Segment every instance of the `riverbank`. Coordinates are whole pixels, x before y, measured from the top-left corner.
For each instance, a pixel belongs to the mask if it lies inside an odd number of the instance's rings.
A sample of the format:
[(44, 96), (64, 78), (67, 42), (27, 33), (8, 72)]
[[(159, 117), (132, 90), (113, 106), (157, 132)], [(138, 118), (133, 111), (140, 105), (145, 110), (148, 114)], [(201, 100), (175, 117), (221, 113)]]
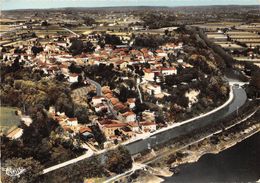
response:
[(260, 130), (260, 124), (259, 124), (251, 126), (243, 131), (229, 135), (224, 135), (223, 133), (216, 136), (217, 137), (219, 141), (217, 145), (212, 145), (211, 138), (205, 139), (196, 144), (193, 145), (186, 148), (182, 151), (179, 152), (183, 154), (184, 154), (185, 157), (178, 159), (170, 165), (173, 167), (178, 166), (182, 164), (189, 163), (197, 162), (203, 155), (208, 154), (217, 154), (229, 148), (234, 146), (244, 140), (259, 132)]
[(244, 140), (236, 145), (229, 148), (219, 153), (215, 154), (207, 154), (202, 156), (197, 162), (184, 164), (179, 166), (180, 174), (177, 176), (168, 177), (164, 178), (164, 182), (167, 183), (176, 182), (174, 183), (183, 182), (190, 182), (191, 179), (193, 183), (214, 182), (256, 182), (260, 177), (259, 167), (260, 149), (258, 148), (260, 144), (260, 133), (257, 133)]
[[(252, 136), (260, 131), (260, 127), (259, 114), (242, 123), (234, 127), (210, 137), (197, 142), (178, 151), (170, 148), (168, 150), (168, 156), (164, 158), (150, 164), (154, 168), (159, 169), (163, 167), (179, 167), (180, 165), (193, 163), (198, 161), (203, 156), (207, 154), (218, 154), (221, 152), (234, 146), (240, 142)], [(145, 182), (146, 180), (150, 180), (151, 174), (153, 172), (147, 171), (144, 173), (143, 171), (144, 176), (140, 179), (136, 179), (135, 182)], [(162, 177), (169, 177), (161, 174), (159, 179), (154, 179), (155, 183), (163, 182)]]

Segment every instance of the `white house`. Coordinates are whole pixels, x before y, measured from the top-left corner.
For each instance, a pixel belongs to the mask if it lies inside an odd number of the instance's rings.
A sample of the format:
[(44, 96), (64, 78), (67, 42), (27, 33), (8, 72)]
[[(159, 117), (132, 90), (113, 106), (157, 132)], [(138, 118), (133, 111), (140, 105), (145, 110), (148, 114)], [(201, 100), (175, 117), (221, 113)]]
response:
[(162, 57), (167, 57), (167, 53), (162, 50), (159, 49), (155, 51), (157, 55), (157, 56)]
[(135, 107), (135, 103), (136, 99), (134, 98), (128, 98), (127, 101), (127, 103), (130, 109), (133, 109)]
[(142, 30), (146, 29), (142, 26), (132, 26), (132, 28), (131, 26), (132, 30)]
[(30, 125), (32, 122), (32, 120), (30, 116), (23, 115), (22, 117), (21, 115), (21, 121), (23, 121), (25, 125), (30, 126)]
[(183, 59), (178, 59), (177, 62), (179, 63), (183, 63)]
[(154, 131), (156, 130), (156, 123), (154, 122), (140, 122), (140, 124), (142, 128), (143, 131), (151, 131), (149, 132)]
[(74, 73), (71, 73), (69, 76), (68, 81), (71, 83), (78, 82), (78, 74)]
[(124, 121), (127, 122), (132, 122), (136, 121), (136, 114), (134, 112), (130, 111), (129, 111), (127, 112), (126, 112), (122, 114), (121, 115)]
[(54, 106), (50, 106), (48, 112), (51, 113), (55, 114), (56, 112), (56, 110)]
[(101, 96), (95, 96), (92, 98), (92, 102), (94, 106), (99, 105), (97, 104), (102, 104), (103, 100), (105, 100), (105, 98)]
[(66, 75), (69, 73), (69, 70), (67, 65), (61, 64), (59, 67), (62, 73)]
[(127, 66), (128, 62), (121, 60), (122, 61), (117, 61), (115, 64), (115, 66), (117, 66), (121, 69), (125, 69)]
[(139, 132), (140, 130), (140, 128), (137, 122), (129, 122), (128, 125), (130, 129), (134, 132)]
[(146, 121), (155, 121), (155, 116), (154, 112), (148, 111), (150, 110), (146, 110), (142, 112), (142, 119)]
[(155, 73), (150, 69), (145, 69), (143, 70), (144, 74), (144, 79), (148, 81), (154, 81), (154, 79)]
[(70, 126), (77, 126), (78, 125), (78, 121), (77, 118), (68, 118), (67, 120), (67, 124)]
[(161, 71), (162, 75), (166, 76), (169, 75), (177, 74), (177, 69), (175, 67), (171, 67), (169, 68), (161, 68)]
[(161, 93), (161, 89), (160, 85), (153, 84), (149, 84), (147, 87), (147, 91), (150, 95), (154, 95), (152, 94), (156, 95)]
[(107, 110), (107, 105), (101, 104), (97, 104), (95, 107), (95, 112), (99, 112), (105, 110)]

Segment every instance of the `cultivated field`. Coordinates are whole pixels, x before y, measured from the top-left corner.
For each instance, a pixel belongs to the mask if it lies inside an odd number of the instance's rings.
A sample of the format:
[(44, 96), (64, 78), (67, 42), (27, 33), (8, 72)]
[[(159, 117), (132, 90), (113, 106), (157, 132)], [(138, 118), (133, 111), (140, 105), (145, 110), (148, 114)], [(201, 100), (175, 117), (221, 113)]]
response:
[(0, 107), (0, 121), (1, 131), (3, 132), (7, 130), (13, 126), (15, 126), (19, 124), (20, 124), (20, 120), (19, 116), (16, 115), (15, 112), (17, 110), (16, 108), (8, 107)]

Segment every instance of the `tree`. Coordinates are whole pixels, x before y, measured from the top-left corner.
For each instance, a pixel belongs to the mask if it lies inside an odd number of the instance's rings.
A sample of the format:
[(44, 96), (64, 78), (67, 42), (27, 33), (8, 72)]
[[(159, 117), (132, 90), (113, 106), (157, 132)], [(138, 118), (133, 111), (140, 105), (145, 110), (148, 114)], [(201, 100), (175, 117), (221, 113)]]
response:
[(91, 129), (95, 139), (98, 143), (101, 148), (103, 148), (103, 145), (106, 140), (106, 138), (102, 131), (100, 129), (98, 125), (93, 125), (90, 127)]
[(84, 43), (83, 52), (90, 53), (94, 52), (95, 50), (95, 48), (92, 42), (88, 41), (87, 43)]
[(49, 25), (47, 21), (45, 19), (41, 24), (41, 26), (45, 26), (45, 27)]
[(19, 62), (20, 57), (16, 57), (11, 67), (12, 72), (14, 72), (18, 71), (21, 67), (20, 63)]
[(103, 39), (99, 39), (98, 44), (100, 47), (101, 48), (103, 49), (105, 46), (105, 41)]
[(106, 163), (106, 167), (109, 171), (117, 173), (117, 174), (122, 173), (131, 168), (132, 168), (132, 164), (133, 162), (131, 156), (129, 152), (125, 147), (121, 146), (120, 145), (117, 149), (108, 151), (106, 155), (107, 159)]
[(83, 83), (83, 79), (82, 75), (79, 75), (78, 78), (78, 84), (82, 84)]
[(23, 152), (20, 150), (22, 149), (21, 145), (22, 145), (20, 141), (16, 140), (11, 140), (4, 135), (4, 136), (1, 137), (1, 161), (3, 162), (8, 159), (15, 157), (20, 157), (18, 156), (22, 157)]
[(43, 47), (32, 46), (31, 50), (35, 56), (39, 53), (43, 51)]
[(80, 74), (82, 72), (82, 68), (81, 67), (77, 65), (73, 62), (72, 64), (71, 62), (71, 64), (68, 68), (71, 73), (76, 73)]
[(178, 96), (176, 103), (181, 106), (186, 108), (187, 106), (188, 108), (189, 100), (188, 98), (184, 96), (180, 96), (179, 98)]
[(83, 20), (84, 20), (84, 24), (88, 26), (92, 26), (91, 25), (96, 23), (94, 19), (89, 17), (84, 17)]
[(166, 36), (167, 34), (168, 36), (169, 31), (167, 28), (164, 32)]
[(56, 110), (60, 112), (65, 112), (66, 115), (70, 117), (73, 117), (74, 115), (74, 108), (72, 100), (70, 97), (63, 93), (59, 95), (56, 100), (55, 105)]
[(98, 156), (93, 156), (91, 157), (86, 159), (70, 165), (64, 167), (60, 169), (58, 169), (52, 172), (43, 175), (44, 181), (42, 182), (50, 182), (54, 183), (67, 182), (83, 182), (84, 178), (103, 177), (107, 175), (104, 169), (103, 164)]
[(83, 41), (78, 39), (73, 39), (71, 42), (71, 46), (69, 47), (69, 51), (71, 52), (73, 56), (81, 54), (83, 50), (84, 44), (83, 46)]
[(56, 122), (49, 118), (46, 112), (43, 108), (45, 107), (41, 106), (36, 106), (34, 107), (30, 107), (29, 112), (30, 115), (33, 121), (30, 125), (31, 126), (24, 126), (24, 130), (23, 134), (21, 138), (22, 139), (24, 144), (33, 148), (34, 147), (38, 146), (42, 141), (43, 138), (49, 137), (51, 131), (55, 130), (58, 126), (57, 122)]
[(258, 71), (258, 72), (254, 72), (251, 78), (251, 80), (249, 84), (246, 89), (247, 93), (250, 98), (258, 98), (260, 95), (260, 71), (259, 71), (260, 69)]
[(1, 52), (4, 53), (7, 51), (6, 47), (3, 46)]
[(86, 106), (82, 106), (79, 105), (75, 106), (75, 108), (74, 112), (75, 110), (74, 114), (76, 118), (77, 117), (79, 123), (85, 124), (90, 123), (90, 121), (88, 115), (88, 108)]
[(115, 35), (111, 35), (107, 34), (106, 33), (105, 37), (104, 41), (105, 39), (105, 44), (118, 45), (122, 44), (122, 43), (121, 39), (117, 36)]
[(14, 170), (16, 170), (22, 172), (19, 177), (17, 176), (12, 177), (7, 175), (8, 173), (2, 171), (2, 181), (6, 183), (31, 183), (38, 182), (40, 178), (39, 177), (43, 169), (43, 166), (37, 161), (32, 158), (28, 158), (24, 159), (20, 158), (11, 158), (13, 159), (9, 159), (4, 162), (4, 167), (7, 168), (11, 168)]
[(149, 27), (151, 29), (156, 29), (164, 27), (169, 27), (174, 25), (174, 22), (176, 18), (174, 15), (162, 14), (152, 13), (148, 13), (141, 17), (143, 23), (142, 23), (144, 27)]

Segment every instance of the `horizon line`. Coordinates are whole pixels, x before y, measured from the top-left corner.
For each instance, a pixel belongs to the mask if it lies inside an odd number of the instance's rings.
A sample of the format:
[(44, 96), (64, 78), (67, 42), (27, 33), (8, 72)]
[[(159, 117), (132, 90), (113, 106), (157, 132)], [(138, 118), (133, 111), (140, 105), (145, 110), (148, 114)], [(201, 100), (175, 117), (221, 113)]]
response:
[(83, 8), (89, 9), (100, 8), (120, 8), (125, 7), (125, 8), (129, 7), (134, 7), (138, 8), (138, 7), (159, 8), (157, 7), (172, 8), (189, 7), (203, 7), (220, 6), (260, 6), (260, 4), (247, 4), (249, 5), (241, 4), (230, 4), (226, 5), (220, 4), (215, 4), (211, 5), (183, 5), (169, 6), (157, 5), (159, 6), (153, 5), (149, 5), (127, 6), (116, 6), (118, 5), (112, 6), (80, 6), (76, 7), (72, 6), (56, 7), (44, 8), (28, 8), (10, 9), (1, 9), (2, 13), (4, 11), (13, 11), (30, 10), (40, 10), (63, 9), (67, 9), (72, 8), (70, 9)]

